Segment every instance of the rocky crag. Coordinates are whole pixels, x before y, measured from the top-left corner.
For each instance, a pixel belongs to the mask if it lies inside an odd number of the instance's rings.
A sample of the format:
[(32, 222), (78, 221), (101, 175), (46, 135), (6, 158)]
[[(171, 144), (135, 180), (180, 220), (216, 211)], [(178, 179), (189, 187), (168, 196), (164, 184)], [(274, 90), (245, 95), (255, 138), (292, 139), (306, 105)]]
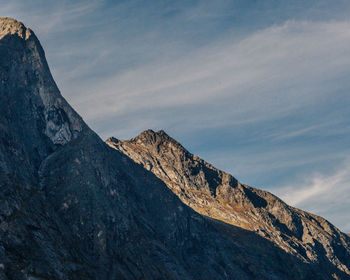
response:
[(318, 251), (318, 260), (306, 262), (282, 249), (256, 232), (199, 214), (182, 202), (167, 186), (162, 180), (121, 152), (106, 145), (84, 122), (61, 95), (52, 77), (42, 48), (33, 31), (14, 19), (0, 18), (0, 279), (152, 279), (350, 279), (346, 269), (348, 265), (341, 257), (339, 251), (343, 252), (343, 259), (348, 256), (348, 240), (342, 241), (343, 235), (327, 237), (333, 241), (332, 248), (338, 245), (335, 255), (345, 269), (328, 261), (327, 251)]
[(151, 130), (147, 130), (131, 140), (119, 140), (113, 137), (107, 139), (106, 144), (120, 151), (153, 173), (165, 183), (169, 189), (180, 198), (183, 203), (189, 206), (197, 212), (208, 217), (254, 232), (277, 245), (281, 249), (307, 263), (317, 263), (324, 267), (333, 266), (350, 276), (350, 243), (349, 237), (323, 218), (290, 206), (277, 197), (266, 191), (248, 186), (239, 182), (231, 175), (217, 169), (200, 158), (190, 153), (179, 143), (162, 131), (155, 132)]

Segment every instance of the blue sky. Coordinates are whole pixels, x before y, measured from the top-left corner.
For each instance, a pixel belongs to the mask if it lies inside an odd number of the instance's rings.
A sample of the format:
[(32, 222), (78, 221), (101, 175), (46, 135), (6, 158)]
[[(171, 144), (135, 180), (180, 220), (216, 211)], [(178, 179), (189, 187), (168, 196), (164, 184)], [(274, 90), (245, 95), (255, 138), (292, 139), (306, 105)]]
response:
[(192, 152), (233, 175), (244, 183), (271, 191), (293, 205), (323, 216), (345, 231), (350, 232), (350, 108), (350, 1), (208, 1), (132, 1), (0, 1), (0, 15), (18, 18), (35, 31), (45, 50), (52, 73), (63, 95), (103, 139), (112, 136), (123, 139), (133, 137), (148, 128), (165, 130)]

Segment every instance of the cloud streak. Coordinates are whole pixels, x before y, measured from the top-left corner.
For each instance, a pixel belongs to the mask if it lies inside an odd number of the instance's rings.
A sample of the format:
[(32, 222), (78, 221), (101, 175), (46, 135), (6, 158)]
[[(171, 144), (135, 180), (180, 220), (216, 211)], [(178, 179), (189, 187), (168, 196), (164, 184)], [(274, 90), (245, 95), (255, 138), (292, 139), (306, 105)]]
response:
[(110, 118), (117, 119), (121, 116), (143, 111), (146, 119), (148, 110), (169, 109), (192, 105), (204, 109), (209, 104), (223, 107), (219, 115), (207, 114), (209, 110), (197, 110), (204, 112), (191, 117), (187, 124), (191, 126), (215, 126), (225, 124), (260, 121), (281, 116), (316, 103), (320, 103), (326, 99), (336, 95), (337, 81), (338, 77), (347, 74), (350, 67), (350, 51), (348, 47), (350, 40), (350, 22), (331, 22), (327, 23), (309, 22), (287, 22), (281, 26), (274, 26), (251, 35), (239, 42), (223, 41), (177, 58), (174, 62), (163, 58), (149, 65), (144, 65), (93, 84), (87, 84), (81, 94), (76, 94), (72, 100), (89, 121)]
[(312, 175), (297, 184), (278, 189), (277, 192), (287, 203), (325, 217), (337, 225), (340, 226), (343, 231), (350, 232), (349, 212), (348, 207), (350, 204), (350, 160), (348, 159), (331, 175), (317, 174)]

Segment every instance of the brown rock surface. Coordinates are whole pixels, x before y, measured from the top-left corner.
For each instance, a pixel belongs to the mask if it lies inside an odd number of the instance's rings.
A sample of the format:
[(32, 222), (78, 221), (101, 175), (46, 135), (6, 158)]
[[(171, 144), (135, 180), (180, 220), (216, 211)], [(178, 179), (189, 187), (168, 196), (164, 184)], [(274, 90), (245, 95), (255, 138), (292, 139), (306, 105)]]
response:
[(155, 174), (159, 178), (187, 205), (202, 215), (254, 232), (271, 241), (288, 253), (297, 257), (307, 263), (317, 263), (334, 266), (350, 276), (350, 241), (349, 237), (323, 218), (290, 206), (271, 193), (240, 183), (231, 175), (217, 169), (200, 158), (190, 153), (181, 145), (162, 131), (155, 132), (151, 130), (147, 130), (131, 140), (118, 140), (112, 137), (105, 141), (108, 145), (120, 151)]

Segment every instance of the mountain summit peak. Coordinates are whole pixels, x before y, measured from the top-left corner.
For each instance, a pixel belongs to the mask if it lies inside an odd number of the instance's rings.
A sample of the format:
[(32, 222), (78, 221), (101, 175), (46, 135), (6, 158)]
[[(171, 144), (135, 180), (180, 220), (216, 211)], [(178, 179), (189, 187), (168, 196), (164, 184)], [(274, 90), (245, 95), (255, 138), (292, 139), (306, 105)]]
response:
[[(330, 236), (334, 237), (339, 244), (343, 244), (346, 254), (350, 253), (349, 238), (326, 220), (317, 216), (289, 206), (277, 197), (268, 192), (240, 183), (231, 175), (216, 168), (202, 159), (190, 153), (175, 140), (162, 131), (155, 132), (147, 129), (138, 136), (129, 140), (124, 140), (114, 144), (107, 143), (113, 148), (120, 151), (151, 172), (164, 182), (171, 191), (178, 196), (180, 200), (201, 215), (253, 232), (272, 242), (281, 249), (307, 263), (319, 262), (326, 266), (336, 266), (345, 273), (349, 275), (348, 262), (341, 251), (333, 244), (334, 240)], [(320, 260), (320, 255), (327, 254), (327, 258)]]
[(161, 130), (155, 131), (151, 129), (147, 129), (139, 134), (139, 135), (134, 138), (142, 138), (147, 137), (145, 138), (154, 137), (161, 137), (170, 138), (168, 134), (163, 130)]
[[(12, 18), (0, 17), (0, 50), (1, 56), (0, 69), (1, 67), (0, 76), (2, 91), (3, 104), (8, 104), (0, 109), (0, 113), (10, 116), (17, 112), (24, 117), (20, 120), (16, 120), (20, 123), (34, 123), (39, 127), (40, 132), (46, 135), (51, 141), (53, 145), (63, 145), (76, 138), (86, 125), (65, 100), (62, 96), (52, 76), (48, 65), (46, 59), (44, 51), (38, 39), (31, 30), (22, 23)], [(11, 125), (15, 127), (16, 123)]]
[(141, 143), (145, 145), (156, 145), (156, 146), (160, 145), (169, 144), (173, 144), (173, 146), (178, 148), (181, 150), (185, 150), (185, 148), (177, 141), (171, 137), (163, 130), (154, 131), (151, 129), (149, 129), (142, 132), (137, 136), (129, 140), (132, 142), (137, 143)]
[(21, 38), (26, 40), (34, 33), (21, 22), (15, 19), (7, 17), (0, 17), (0, 39), (1, 39), (7, 35), (17, 35)]
[(139, 134), (139, 135), (129, 140), (121, 140), (114, 137), (109, 137), (106, 141), (107, 144), (113, 148), (120, 147), (125, 144), (128, 143), (132, 145), (139, 145), (145, 147), (152, 147), (159, 152), (163, 152), (165, 150), (172, 150), (176, 154), (189, 154), (189, 152), (177, 141), (171, 137), (163, 130), (155, 131), (151, 129), (147, 129)]

